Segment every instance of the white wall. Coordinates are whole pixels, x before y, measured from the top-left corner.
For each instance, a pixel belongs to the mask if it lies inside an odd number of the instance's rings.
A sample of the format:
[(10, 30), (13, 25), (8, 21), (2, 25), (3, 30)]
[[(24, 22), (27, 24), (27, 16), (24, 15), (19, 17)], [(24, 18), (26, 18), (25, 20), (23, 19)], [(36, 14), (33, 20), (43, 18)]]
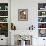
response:
[[(46, 0), (11, 0), (11, 22), (14, 23), (14, 25), (16, 25), (16, 29), (18, 29), (16, 30), (17, 31), (17, 30), (27, 30), (29, 26), (31, 26), (33, 24), (35, 26), (35, 32), (37, 33), (34, 36), (38, 36), (38, 30), (37, 30), (37, 27), (38, 27), (38, 18), (37, 17), (38, 17), (38, 3), (46, 3)], [(28, 21), (18, 21), (18, 9), (28, 9)], [(33, 38), (33, 46), (41, 46), (39, 45), (40, 44), (42, 43), (43, 44), (43, 38), (37, 38), (37, 37), (36, 38)], [(38, 43), (40, 43), (38, 44)], [(18, 31), (19, 32), (19, 31)], [(33, 34), (34, 34), (34, 33)], [(41, 40), (42, 39), (42, 40)]]
[[(18, 0), (20, 1), (16, 0), (11, 0), (11, 22), (15, 24), (13, 25), (15, 25), (17, 30), (25, 30), (29, 29), (29, 26), (34, 25), (36, 30), (38, 26), (37, 22), (38, 24), (38, 17), (37, 19), (38, 11), (38, 3), (43, 2), (44, 2), (45, 4), (46, 0)], [(28, 9), (28, 21), (18, 21), (18, 9)]]
[[(11, 21), (12, 19), (11, 23), (12, 21), (16, 26), (17, 30), (26, 30), (30, 27), (28, 26), (31, 26), (32, 24), (35, 25), (36, 28), (37, 23), (36, 25), (37, 21), (37, 2), (29, 0), (18, 0), (20, 1), (16, 0), (12, 0), (11, 3)], [(18, 21), (18, 9), (28, 9), (28, 21)]]

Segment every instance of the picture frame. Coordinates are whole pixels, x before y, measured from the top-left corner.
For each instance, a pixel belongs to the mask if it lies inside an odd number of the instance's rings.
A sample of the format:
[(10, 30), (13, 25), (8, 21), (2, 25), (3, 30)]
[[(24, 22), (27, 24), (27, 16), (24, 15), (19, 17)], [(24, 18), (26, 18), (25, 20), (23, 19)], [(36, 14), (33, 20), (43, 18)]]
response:
[(18, 9), (18, 21), (28, 21), (28, 9)]

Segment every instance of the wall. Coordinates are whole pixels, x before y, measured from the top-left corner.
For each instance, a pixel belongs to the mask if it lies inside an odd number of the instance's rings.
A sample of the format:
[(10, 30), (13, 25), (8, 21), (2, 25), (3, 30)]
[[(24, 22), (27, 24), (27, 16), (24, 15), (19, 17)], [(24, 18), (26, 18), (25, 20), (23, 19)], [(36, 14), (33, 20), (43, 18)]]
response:
[[(33, 45), (33, 46), (44, 46), (43, 38), (39, 37), (38, 39), (38, 30), (37, 31), (38, 23), (38, 17), (37, 19), (38, 15), (38, 3), (46, 3), (46, 0), (11, 0), (11, 22), (15, 24), (13, 25), (16, 25), (16, 29), (18, 29), (15, 31), (19, 30), (28, 30), (29, 26), (31, 26), (33, 24), (35, 26), (35, 30), (36, 34), (32, 33), (34, 34), (34, 38), (32, 39)], [(18, 21), (18, 9), (28, 9), (28, 21)], [(37, 37), (35, 37), (36, 35)], [(20, 31), (18, 31), (18, 32), (19, 32)], [(42, 44), (43, 45), (41, 45), (41, 44)]]
[[(37, 19), (38, 11), (38, 3), (43, 2), (45, 2), (46, 0), (38, 0), (40, 1), (36, 0), (18, 0), (20, 1), (16, 0), (11, 0), (11, 22), (15, 24), (13, 25), (15, 25), (17, 30), (28, 30), (29, 28), (30, 25), (31, 27), (32, 23), (35, 27), (36, 30), (38, 26), (38, 23), (37, 25), (38, 22), (38, 17)], [(28, 21), (18, 21), (18, 9), (28, 9)]]
[[(33, 26), (34, 24), (36, 28), (37, 26), (36, 27), (37, 23), (36, 25), (37, 21), (37, 2), (28, 0), (18, 0), (20, 1), (16, 0), (12, 0), (11, 3), (11, 17), (12, 15), (11, 19), (12, 21), (10, 22), (12, 22), (16, 25), (16, 29), (19, 30), (27, 30), (29, 27), (30, 26), (33, 24)], [(28, 9), (28, 21), (18, 21), (18, 9)]]

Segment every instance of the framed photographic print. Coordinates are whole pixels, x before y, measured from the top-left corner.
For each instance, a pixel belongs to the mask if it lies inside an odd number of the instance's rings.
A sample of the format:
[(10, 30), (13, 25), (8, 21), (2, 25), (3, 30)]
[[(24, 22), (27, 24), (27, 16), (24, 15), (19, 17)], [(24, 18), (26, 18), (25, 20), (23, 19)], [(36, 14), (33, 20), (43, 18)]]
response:
[(18, 9), (18, 20), (21, 21), (28, 21), (28, 9)]

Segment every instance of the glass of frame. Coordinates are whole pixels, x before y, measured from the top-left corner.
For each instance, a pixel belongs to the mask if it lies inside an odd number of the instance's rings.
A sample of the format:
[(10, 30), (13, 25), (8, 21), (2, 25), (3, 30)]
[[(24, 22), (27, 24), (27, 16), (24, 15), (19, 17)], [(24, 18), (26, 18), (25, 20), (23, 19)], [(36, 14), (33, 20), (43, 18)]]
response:
[(28, 19), (28, 9), (18, 9), (18, 20), (21, 21), (27, 21)]

